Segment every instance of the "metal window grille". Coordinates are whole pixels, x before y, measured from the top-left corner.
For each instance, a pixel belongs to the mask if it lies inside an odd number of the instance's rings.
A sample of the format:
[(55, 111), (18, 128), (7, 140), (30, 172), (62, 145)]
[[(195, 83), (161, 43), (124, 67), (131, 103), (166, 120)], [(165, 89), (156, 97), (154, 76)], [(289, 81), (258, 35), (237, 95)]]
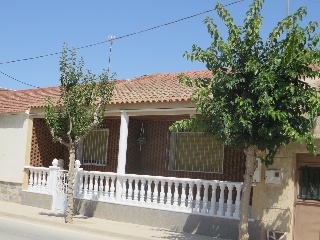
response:
[(223, 173), (224, 147), (222, 144), (218, 143), (216, 139), (212, 136), (207, 135), (201, 132), (180, 132), (176, 133), (171, 133), (170, 138), (169, 161), (168, 169), (170, 170), (185, 171), (204, 172)]
[(299, 169), (299, 192), (298, 197), (299, 199), (308, 200), (316, 200), (320, 201), (320, 167), (316, 167), (304, 166)]
[(77, 153), (77, 157), (81, 162), (84, 165), (95, 165), (102, 166), (107, 164), (107, 150), (108, 144), (109, 130), (107, 129), (100, 129), (92, 131), (86, 137), (79, 145), (79, 147)]

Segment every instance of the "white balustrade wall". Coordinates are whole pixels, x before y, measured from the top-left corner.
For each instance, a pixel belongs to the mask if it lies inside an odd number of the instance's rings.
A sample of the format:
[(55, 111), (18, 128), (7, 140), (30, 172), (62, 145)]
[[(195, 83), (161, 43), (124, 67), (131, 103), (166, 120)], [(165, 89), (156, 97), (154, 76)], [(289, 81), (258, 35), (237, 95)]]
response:
[[(79, 161), (76, 161), (75, 170), (74, 193), (74, 198), (98, 201), (149, 208), (214, 216), (233, 218), (239, 218), (242, 182), (235, 182), (168, 177), (128, 174), (122, 174), (110, 172), (84, 171), (80, 166)], [(26, 166), (25, 168), (29, 169), (29, 182), (28, 191), (56, 195), (66, 194), (67, 186), (66, 176), (68, 172), (60, 170), (54, 159), (53, 166), (46, 168)]]
[(29, 170), (28, 188), (27, 191), (46, 194), (58, 195), (62, 195), (66, 193), (67, 185), (67, 174), (68, 172), (64, 170), (60, 170), (60, 167), (58, 167), (58, 160), (54, 159), (51, 166), (48, 168), (41, 167), (25, 166), (24, 168)]
[(29, 191), (34, 192), (45, 193), (49, 193), (50, 191), (50, 179), (49, 168), (27, 166), (26, 167), (25, 165), (25, 169), (29, 169), (28, 192)]
[[(119, 174), (110, 172), (85, 171), (81, 170), (77, 172), (75, 184), (75, 198), (115, 203), (134, 206), (173, 211), (199, 214), (232, 218), (239, 218), (240, 204), (240, 198), (242, 182), (232, 182), (213, 180), (206, 180), (168, 177), (128, 174)], [(116, 189), (116, 186), (121, 186), (121, 189)], [(115, 192), (120, 190), (121, 194)], [(118, 180), (120, 184), (116, 184)]]

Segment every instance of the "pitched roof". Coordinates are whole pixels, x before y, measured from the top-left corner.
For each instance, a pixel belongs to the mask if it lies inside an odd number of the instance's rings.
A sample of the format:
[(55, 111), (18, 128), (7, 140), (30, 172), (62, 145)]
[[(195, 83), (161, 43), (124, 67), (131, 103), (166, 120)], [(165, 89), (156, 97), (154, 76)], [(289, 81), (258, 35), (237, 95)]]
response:
[[(194, 71), (179, 73), (155, 74), (146, 75), (129, 80), (124, 80), (116, 81), (115, 87), (111, 101), (111, 104), (132, 103), (146, 103), (186, 101), (190, 100), (190, 95), (194, 89), (189, 87), (184, 84), (179, 83), (178, 76), (180, 74), (193, 78), (200, 78), (211, 77), (212, 73), (207, 70), (201, 70), (199, 71)], [(42, 88), (26, 90), (10, 91), (0, 91), (0, 113), (13, 113), (24, 112), (31, 107), (44, 107), (46, 97), (49, 96), (54, 100), (60, 99), (60, 87), (49, 87), (47, 88)]]

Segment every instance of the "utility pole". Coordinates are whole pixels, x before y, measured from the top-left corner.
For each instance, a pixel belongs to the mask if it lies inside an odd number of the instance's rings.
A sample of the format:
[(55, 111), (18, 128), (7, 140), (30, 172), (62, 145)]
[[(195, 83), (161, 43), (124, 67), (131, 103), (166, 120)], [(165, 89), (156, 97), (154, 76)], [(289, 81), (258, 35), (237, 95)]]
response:
[(115, 36), (109, 36), (108, 38), (110, 43), (109, 54), (109, 58), (108, 62), (107, 73), (109, 74), (111, 60), (112, 46), (115, 39)]
[(290, 16), (289, 15), (289, 0), (286, 0), (286, 17)]

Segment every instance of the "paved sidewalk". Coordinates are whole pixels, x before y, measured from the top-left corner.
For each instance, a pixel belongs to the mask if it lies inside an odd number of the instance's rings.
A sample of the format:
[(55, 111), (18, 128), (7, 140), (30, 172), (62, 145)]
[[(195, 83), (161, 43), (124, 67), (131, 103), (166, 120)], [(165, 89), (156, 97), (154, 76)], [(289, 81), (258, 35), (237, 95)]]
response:
[[(90, 218), (82, 216), (74, 216), (74, 224), (68, 224), (67, 227), (79, 230), (80, 227), (84, 231), (102, 234), (109, 238), (137, 240), (154, 239), (167, 239), (190, 240), (208, 240), (214, 238), (200, 235), (185, 233), (179, 233), (166, 229), (134, 224), (119, 222), (96, 218)], [(66, 227), (66, 226), (62, 212), (43, 209), (27, 206), (12, 202), (0, 201), (0, 216), (4, 216), (11, 217), (23, 220), (58, 226), (62, 227)]]

